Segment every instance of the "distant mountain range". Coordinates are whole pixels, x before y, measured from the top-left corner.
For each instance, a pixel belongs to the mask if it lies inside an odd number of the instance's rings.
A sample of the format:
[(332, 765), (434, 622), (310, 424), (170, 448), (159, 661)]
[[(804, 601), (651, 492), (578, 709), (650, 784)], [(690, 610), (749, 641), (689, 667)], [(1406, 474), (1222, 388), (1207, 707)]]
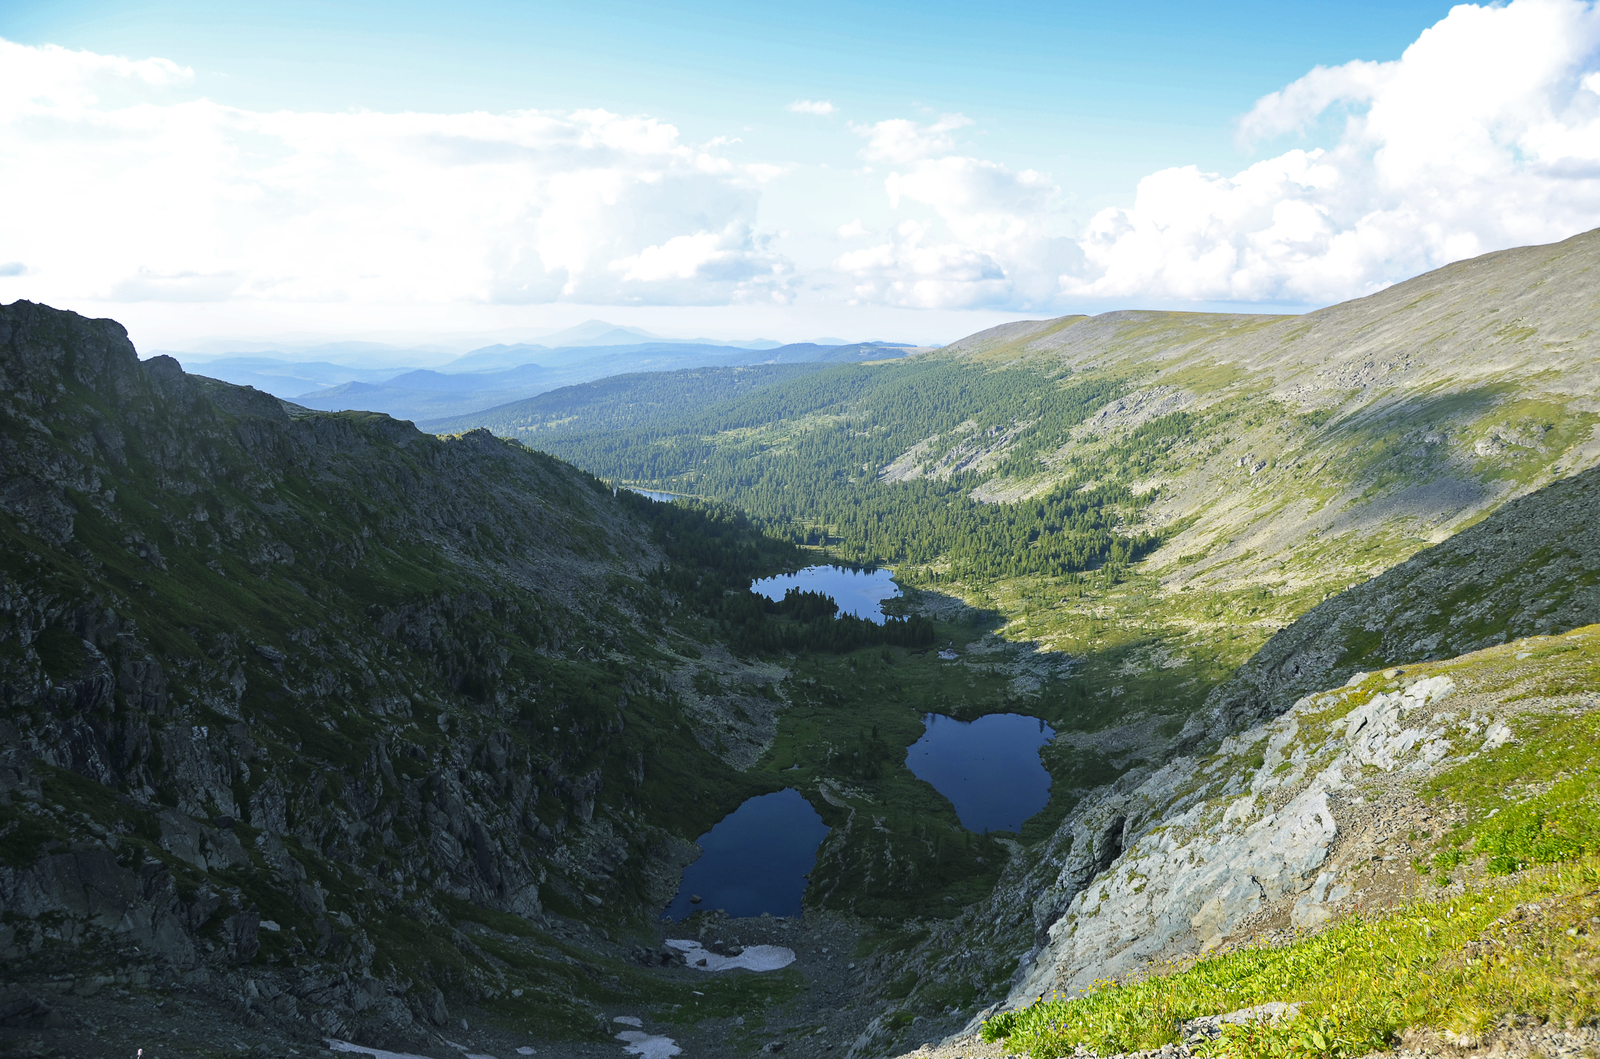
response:
[(639, 328), (613, 324), (598, 320), (589, 320), (582, 324), (542, 337), (541, 344), (548, 348), (638, 344), (642, 342), (726, 346), (753, 349), (775, 348), (783, 344), (769, 339), (725, 340), (702, 338), (676, 339), (658, 335)]
[[(303, 406), (324, 411), (358, 410), (383, 412), (402, 419), (419, 420), (461, 416), (529, 398), (559, 388), (624, 374), (722, 366), (852, 362), (898, 358), (931, 348), (891, 342), (780, 344), (761, 339), (737, 346), (711, 340), (695, 341), (664, 339), (638, 329), (591, 321), (546, 338), (562, 345), (524, 343), (491, 345), (470, 351), (434, 367), (416, 367), (416, 357), (425, 351), (365, 343), (338, 343), (287, 352), (258, 352), (227, 355), (171, 353), (193, 373), (255, 388)], [(313, 351), (358, 362), (341, 364), (335, 359), (303, 360), (298, 357)], [(386, 350), (403, 354), (401, 363), (373, 364)]]

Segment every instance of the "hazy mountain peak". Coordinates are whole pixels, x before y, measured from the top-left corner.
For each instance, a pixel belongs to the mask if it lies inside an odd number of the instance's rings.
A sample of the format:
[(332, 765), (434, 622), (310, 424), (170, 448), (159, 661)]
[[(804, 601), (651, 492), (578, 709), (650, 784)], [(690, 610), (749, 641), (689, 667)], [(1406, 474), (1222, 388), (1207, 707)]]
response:
[(659, 336), (639, 328), (617, 325), (602, 320), (592, 319), (581, 324), (543, 337), (542, 343), (551, 347), (573, 346), (637, 344), (641, 339), (659, 341), (664, 340)]

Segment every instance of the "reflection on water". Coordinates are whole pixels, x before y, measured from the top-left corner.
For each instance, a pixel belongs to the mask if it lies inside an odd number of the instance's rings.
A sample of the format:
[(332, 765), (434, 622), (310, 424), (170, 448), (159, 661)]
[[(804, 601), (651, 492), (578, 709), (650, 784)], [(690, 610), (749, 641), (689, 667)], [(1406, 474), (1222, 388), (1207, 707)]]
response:
[(912, 773), (931, 784), (953, 804), (963, 826), (975, 832), (1000, 831), (1019, 832), (1024, 821), (1047, 805), (1052, 779), (1040, 760), (1039, 749), (1053, 739), (1055, 732), (1040, 719), (1013, 714), (991, 714), (968, 723), (935, 713), (924, 716), (925, 735), (908, 749), (906, 763)]
[(815, 865), (816, 852), (828, 829), (808, 802), (793, 788), (749, 799), (697, 840), (704, 854), (686, 869), (679, 892), (661, 918), (678, 922), (696, 910), (722, 909), (734, 917), (799, 915), (807, 876)]
[(790, 587), (796, 587), (803, 591), (819, 592), (832, 598), (839, 605), (840, 611), (881, 625), (886, 621), (879, 604), (884, 600), (901, 596), (900, 588), (892, 581), (892, 570), (884, 568), (868, 571), (829, 565), (808, 567), (797, 572), (756, 581), (751, 586), (752, 591), (773, 600), (781, 600)]
[(649, 499), (660, 502), (669, 502), (678, 498), (678, 494), (646, 489), (638, 487), (628, 486), (626, 488)]

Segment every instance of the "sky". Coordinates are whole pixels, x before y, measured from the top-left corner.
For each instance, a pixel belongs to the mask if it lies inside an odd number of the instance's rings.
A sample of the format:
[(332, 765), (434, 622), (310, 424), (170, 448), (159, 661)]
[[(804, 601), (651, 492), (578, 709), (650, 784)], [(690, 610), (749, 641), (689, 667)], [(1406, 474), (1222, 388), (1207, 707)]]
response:
[(0, 303), (23, 297), (125, 322), (141, 348), (190, 348), (205, 340), (298, 336), (449, 341), (528, 339), (595, 317), (681, 337), (948, 341), (1005, 320), (1132, 308), (1292, 313), (1360, 296), (1457, 259), (1511, 246), (1558, 240), (1600, 225), (1600, 10), (1581, 0), (1517, 0), (1490, 6), (1431, 3), (845, 3), (432, 3), (8, 1), (0, 10)]

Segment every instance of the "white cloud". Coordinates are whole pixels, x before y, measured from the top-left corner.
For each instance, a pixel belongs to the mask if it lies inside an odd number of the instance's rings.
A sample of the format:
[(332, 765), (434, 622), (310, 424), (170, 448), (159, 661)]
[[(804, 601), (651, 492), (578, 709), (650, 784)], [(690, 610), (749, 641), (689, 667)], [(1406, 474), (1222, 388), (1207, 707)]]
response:
[(1089, 268), (1062, 276), (1065, 292), (1080, 297), (1129, 297), (1327, 303), (1369, 292), (1447, 262), (1509, 246), (1552, 241), (1600, 224), (1600, 99), (1577, 88), (1594, 84), (1600, 62), (1600, 10), (1580, 0), (1514, 0), (1503, 7), (1457, 6), (1392, 62), (1321, 68), (1262, 100), (1240, 122), (1241, 139), (1254, 140), (1305, 129), (1338, 104), (1350, 110), (1336, 141), (1326, 149), (1292, 150), (1227, 177), (1188, 167), (1158, 171), (1140, 182), (1132, 207), (1105, 209), (1094, 217), (1081, 243)]
[(770, 281), (782, 278), (789, 270), (788, 262), (767, 250), (769, 239), (756, 235), (748, 225), (735, 221), (719, 232), (700, 232), (672, 237), (662, 244), (645, 247), (639, 253), (611, 262), (610, 268), (628, 282), (644, 284), (659, 284), (679, 281), (732, 288), (737, 296), (747, 293), (740, 286), (754, 280), (767, 280), (767, 284), (757, 288), (762, 295), (781, 302), (788, 300), (780, 285), (774, 286)]
[(135, 90), (176, 86), (193, 82), (193, 71), (161, 58), (137, 61), (83, 51), (73, 51), (53, 45), (30, 47), (0, 39), (0, 120), (14, 120), (17, 115), (41, 108), (70, 113), (83, 111), (102, 102), (105, 95), (117, 99), (131, 87)]
[[(598, 111), (497, 113), (259, 112), (221, 106), (196, 92), (194, 73), (162, 59), (136, 60), (0, 41), (0, 200), (16, 207), (0, 211), (0, 299), (181, 301), (268, 305), (788, 305), (799, 291), (812, 304), (1059, 312), (1105, 299), (1331, 303), (1486, 250), (1563, 238), (1600, 222), (1600, 0), (1511, 0), (1503, 6), (1457, 6), (1394, 61), (1319, 67), (1258, 101), (1237, 123), (1242, 145), (1302, 137), (1231, 176), (1181, 166), (1146, 176), (1128, 203), (1069, 227), (1051, 177), (975, 155), (960, 132), (973, 122), (960, 114), (849, 125), (862, 169), (816, 160), (734, 162), (724, 151), (736, 138), (692, 146), (664, 120)], [(821, 116), (839, 113), (830, 101), (796, 100), (788, 110)], [(783, 248), (813, 263), (797, 270)]]
[(821, 116), (829, 116), (838, 112), (838, 108), (830, 101), (822, 100), (815, 101), (806, 99), (800, 99), (789, 104), (784, 108), (790, 112)]
[(191, 81), (189, 72), (161, 59), (138, 61), (0, 41), (0, 200), (28, 206), (0, 212), (0, 259), (27, 265), (5, 279), (0, 296), (121, 301), (248, 299), (294, 301), (526, 303), (571, 300), (600, 304), (711, 304), (786, 297), (792, 268), (754, 229), (760, 185), (783, 171), (774, 165), (745, 166), (683, 143), (670, 123), (598, 111), (431, 114), (252, 112), (177, 93)]
[(1317, 67), (1282, 90), (1263, 96), (1239, 122), (1238, 139), (1243, 147), (1286, 133), (1299, 131), (1322, 116), (1327, 109), (1338, 103), (1357, 104), (1368, 103), (1393, 74), (1397, 64), (1356, 60), (1338, 67)]
[(1071, 240), (1052, 234), (1050, 202), (1058, 191), (1046, 177), (1032, 170), (1016, 173), (997, 163), (959, 155), (920, 159), (886, 177), (885, 186), (891, 209), (926, 212), (930, 216), (905, 220), (890, 231), (888, 243), (843, 254), (834, 265), (850, 277), (852, 297), (861, 302), (923, 308), (972, 308), (998, 305), (1028, 307), (1052, 304), (1059, 290), (1058, 273), (1078, 259)]
[(890, 119), (867, 125), (850, 124), (851, 130), (868, 141), (859, 156), (870, 162), (903, 163), (950, 153), (956, 149), (952, 131), (972, 124), (971, 120), (960, 114), (943, 115), (937, 122), (925, 124), (906, 119)]

